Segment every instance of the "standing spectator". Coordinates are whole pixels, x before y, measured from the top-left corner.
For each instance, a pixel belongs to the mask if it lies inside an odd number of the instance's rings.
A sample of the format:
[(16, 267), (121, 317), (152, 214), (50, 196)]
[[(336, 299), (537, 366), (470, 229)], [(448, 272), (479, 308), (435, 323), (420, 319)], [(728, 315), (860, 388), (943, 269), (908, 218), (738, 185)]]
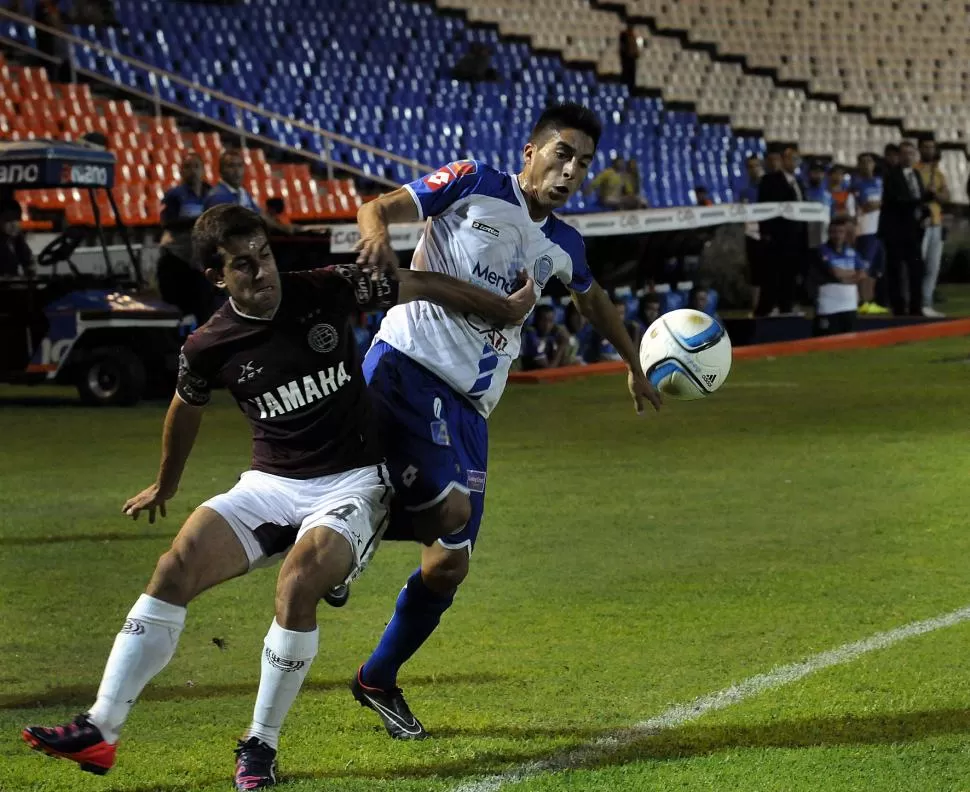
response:
[[(745, 239), (746, 255), (749, 271), (750, 282), (752, 286), (752, 299), (751, 308), (752, 314), (756, 311), (760, 296), (762, 285), (765, 279), (765, 270), (766, 262), (761, 240), (759, 222), (750, 221), (745, 223)], [(746, 159), (747, 184), (739, 190), (739, 199), (741, 203), (748, 204), (757, 203), (759, 185), (763, 176), (762, 162), (755, 154)]]
[(242, 153), (237, 149), (230, 149), (222, 153), (219, 161), (220, 181), (205, 197), (204, 208), (208, 209), (216, 205), (229, 203), (237, 204), (260, 214), (266, 222), (271, 232), (288, 235), (295, 233), (294, 227), (279, 221), (260, 209), (250, 194), (243, 186), (245, 165)]
[(695, 199), (696, 206), (713, 206), (714, 204), (706, 187), (702, 185), (695, 185), (694, 189)]
[(886, 253), (886, 276), (891, 307), (895, 315), (922, 315), (922, 288), (924, 269), (921, 250), (924, 220), (927, 214), (925, 190), (919, 173), (915, 168), (917, 147), (910, 141), (904, 141), (899, 148), (900, 164), (888, 170), (884, 179), (884, 190), (879, 229)]
[(884, 148), (883, 161), (883, 179), (887, 172), (893, 168), (898, 167), (900, 163), (900, 146), (889, 142)]
[[(793, 313), (796, 281), (807, 260), (808, 243), (805, 224), (781, 217), (761, 222), (760, 231), (771, 267), (756, 310), (756, 316), (767, 316), (776, 306), (782, 314)], [(764, 175), (759, 186), (759, 202), (795, 202), (804, 200), (804, 191), (795, 174), (800, 159), (795, 145), (787, 145), (782, 152), (781, 171)]]
[(532, 324), (523, 334), (521, 353), (523, 370), (531, 370), (561, 367), (569, 350), (569, 334), (563, 327), (556, 325), (553, 308), (548, 305), (539, 305), (535, 308)]
[(871, 281), (865, 271), (866, 263), (847, 242), (846, 234), (849, 223), (845, 218), (833, 218), (828, 230), (828, 240), (819, 247), (816, 265), (820, 280), (816, 301), (814, 335), (827, 335), (852, 332), (855, 328), (860, 286), (871, 289)]
[(825, 165), (820, 161), (814, 160), (809, 163), (807, 174), (807, 183), (805, 189), (805, 200), (822, 204), (828, 209), (822, 222), (814, 222), (806, 224), (806, 230), (809, 248), (813, 250), (818, 248), (827, 238), (828, 226), (832, 213), (832, 196), (829, 190), (825, 176)]
[[(831, 198), (831, 219), (839, 218), (844, 219), (854, 219), (856, 215), (856, 207), (855, 198), (847, 183), (845, 169), (841, 166), (836, 164), (831, 167), (828, 176), (828, 191)], [(849, 244), (853, 243), (852, 232), (852, 224), (846, 227), (849, 232)]]
[(942, 204), (948, 202), (950, 198), (946, 177), (939, 166), (940, 157), (935, 143), (932, 139), (926, 138), (919, 142), (920, 163), (916, 166), (921, 176), (929, 199), (928, 206), (929, 213), (928, 224), (924, 231), (921, 250), (925, 266), (922, 288), (922, 315), (931, 318), (941, 318), (945, 315), (933, 308), (933, 299), (939, 275), (943, 249)]
[(855, 242), (855, 247), (858, 253), (868, 264), (868, 273), (874, 281), (874, 299), (863, 303), (859, 312), (869, 314), (878, 314), (889, 313), (883, 306), (888, 302), (885, 292), (886, 287), (885, 270), (885, 255), (881, 240), (878, 235), (880, 211), (882, 203), (883, 185), (882, 179), (875, 175), (876, 156), (868, 153), (859, 154), (857, 162), (857, 174), (852, 187), (855, 195), (858, 214), (857, 235)]
[(165, 192), (162, 201), (161, 222), (163, 233), (160, 244), (160, 255), (156, 270), (160, 294), (165, 301), (176, 306), (186, 315), (194, 315), (199, 326), (206, 321), (221, 302), (220, 293), (204, 276), (201, 269), (193, 263), (191, 233), (197, 218), (202, 214), (205, 200), (210, 188), (204, 181), (204, 165), (201, 157), (197, 152), (189, 151), (181, 163), (181, 183)]
[(636, 84), (637, 65), (640, 52), (639, 40), (633, 25), (629, 23), (620, 35), (619, 44), (622, 78), (630, 90), (631, 94), (635, 92)]
[(626, 208), (646, 208), (648, 203), (642, 194), (642, 181), (640, 171), (637, 160), (631, 156), (626, 162), (626, 167), (623, 190), (622, 189), (623, 202)]
[[(37, 47), (40, 51), (57, 60), (56, 64), (48, 63), (46, 67), (50, 81), (68, 83), (72, 81), (71, 55), (70, 46), (66, 40), (60, 36), (37, 27), (36, 35)], [(71, 20), (65, 17), (54, 0), (39, 0), (35, 9), (34, 20), (41, 25), (45, 25), (63, 33)]]
[(623, 202), (624, 185), (626, 177), (626, 164), (622, 158), (616, 157), (608, 168), (599, 173), (584, 189), (584, 194), (595, 193), (598, 203), (603, 207), (609, 209), (619, 209), (623, 207)]
[(774, 173), (781, 170), (782, 155), (780, 150), (776, 148), (771, 148), (766, 154), (764, 162), (764, 174)]
[(0, 277), (16, 277), (20, 275), (31, 277), (34, 273), (34, 258), (21, 227), (22, 207), (16, 200), (8, 199), (0, 203)]

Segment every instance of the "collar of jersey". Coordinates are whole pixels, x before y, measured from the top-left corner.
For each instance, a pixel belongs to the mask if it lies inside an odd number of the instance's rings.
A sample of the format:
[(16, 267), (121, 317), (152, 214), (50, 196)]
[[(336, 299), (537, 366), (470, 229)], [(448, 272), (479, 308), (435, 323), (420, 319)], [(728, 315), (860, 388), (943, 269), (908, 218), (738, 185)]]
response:
[(232, 187), (222, 180), (220, 180), (220, 184), (227, 189), (230, 193), (234, 195), (238, 195), (242, 191), (243, 187), (235, 188)]
[(552, 218), (551, 212), (547, 217), (540, 221), (536, 221), (532, 219), (529, 210), (528, 205), (522, 192), (518, 180), (518, 174), (510, 174), (512, 178), (513, 189), (517, 200), (525, 216), (526, 220), (539, 230)]
[(270, 322), (275, 316), (279, 309), (279, 303), (271, 316), (267, 317), (258, 317), (246, 314), (237, 308), (231, 297), (228, 299), (230, 306), (236, 315), (247, 320), (259, 322)]

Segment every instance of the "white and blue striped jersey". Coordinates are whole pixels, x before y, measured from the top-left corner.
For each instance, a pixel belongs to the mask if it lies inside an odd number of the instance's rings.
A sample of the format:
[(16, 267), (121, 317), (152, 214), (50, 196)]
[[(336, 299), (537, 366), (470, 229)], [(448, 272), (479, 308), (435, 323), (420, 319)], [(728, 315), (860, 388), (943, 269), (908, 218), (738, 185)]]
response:
[[(537, 295), (553, 275), (561, 279), (572, 291), (585, 293), (594, 282), (586, 261), (584, 241), (578, 231), (553, 215), (540, 222), (533, 221), (515, 175), (498, 171), (479, 161), (459, 161), (406, 185), (426, 226), (415, 251), (415, 266), (440, 272), (502, 295), (513, 293), (518, 272), (525, 270), (535, 281)], [(391, 308), (376, 336), (428, 369), (474, 403), (480, 413), (487, 418), (498, 402), (505, 387), (510, 365), (520, 352), (522, 326), (496, 328), (480, 316), (455, 313), (429, 302), (417, 301)]]

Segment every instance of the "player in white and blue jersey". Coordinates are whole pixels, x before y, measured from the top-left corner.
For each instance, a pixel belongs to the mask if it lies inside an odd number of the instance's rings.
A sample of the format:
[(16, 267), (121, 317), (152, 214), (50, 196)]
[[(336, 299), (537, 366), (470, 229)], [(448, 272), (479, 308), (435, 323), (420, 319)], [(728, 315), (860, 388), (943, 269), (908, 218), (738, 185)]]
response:
[[(356, 700), (378, 713), (392, 738), (422, 739), (427, 733), (410, 711), (397, 684), (397, 672), (434, 631), (466, 575), (483, 514), (487, 475), (487, 419), (502, 395), (511, 365), (520, 352), (522, 326), (497, 327), (479, 316), (452, 312), (423, 301), (389, 311), (363, 363), (397, 498), (386, 538), (415, 539), (423, 543), (421, 565), (410, 577), (398, 599), (395, 613), (372, 656), (361, 666), (351, 685)], [(640, 367), (638, 351), (608, 296), (592, 278), (580, 233), (551, 213), (564, 205), (584, 181), (602, 129), (599, 120), (587, 109), (574, 103), (549, 107), (540, 117), (524, 147), (524, 167), (519, 174), (501, 172), (480, 161), (456, 161), (361, 208), (358, 217), (361, 235), (359, 264), (366, 268), (392, 267), (395, 257), (389, 243), (388, 224), (424, 220), (426, 227), (415, 252), (414, 266), (454, 277), (501, 294), (511, 294), (522, 275), (533, 278), (537, 295), (553, 276), (568, 285), (579, 308), (599, 334), (610, 341), (630, 368), (628, 382), (639, 414), (645, 400), (659, 409), (660, 398)]]

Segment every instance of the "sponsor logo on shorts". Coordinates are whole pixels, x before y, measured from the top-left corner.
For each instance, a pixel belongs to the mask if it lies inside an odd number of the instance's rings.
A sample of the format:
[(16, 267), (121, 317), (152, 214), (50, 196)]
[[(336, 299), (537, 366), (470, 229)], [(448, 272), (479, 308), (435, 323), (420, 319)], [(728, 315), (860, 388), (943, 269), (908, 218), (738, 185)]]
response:
[(273, 666), (285, 672), (291, 672), (298, 671), (304, 667), (306, 661), (298, 660), (287, 660), (280, 657), (267, 647), (265, 647), (264, 652), (267, 661)]
[(142, 621), (128, 618), (125, 622), (121, 630), (121, 634), (140, 635), (145, 632), (145, 627)]
[(484, 471), (469, 470), (467, 476), (467, 485), (470, 491), (482, 493), (485, 491), (486, 477), (486, 472)]

